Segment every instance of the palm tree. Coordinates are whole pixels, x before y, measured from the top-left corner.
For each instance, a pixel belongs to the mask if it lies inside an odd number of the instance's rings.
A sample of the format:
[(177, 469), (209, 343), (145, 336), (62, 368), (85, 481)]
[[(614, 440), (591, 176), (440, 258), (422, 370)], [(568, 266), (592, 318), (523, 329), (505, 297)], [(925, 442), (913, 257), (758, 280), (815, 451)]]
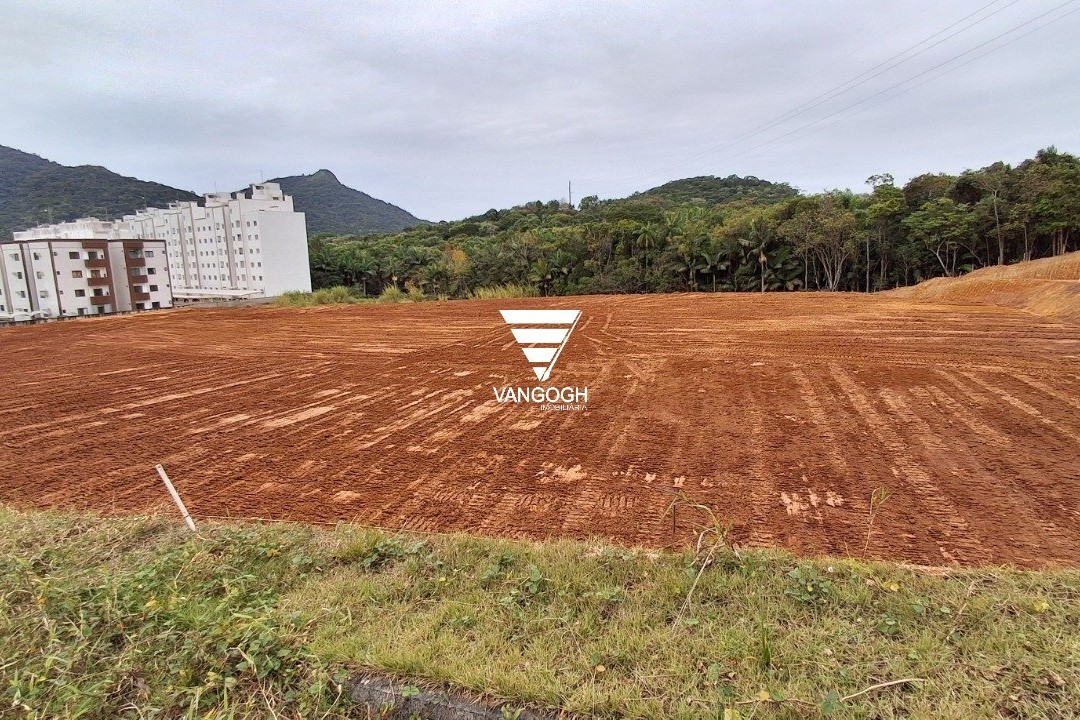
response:
[(707, 273), (711, 276), (712, 292), (716, 292), (716, 282), (718, 272), (722, 269), (727, 269), (721, 266), (726, 265), (724, 249), (713, 245), (702, 250), (699, 255), (698, 271)]
[(660, 236), (660, 229), (655, 223), (647, 222), (639, 228), (636, 238), (643, 251), (644, 263), (644, 275), (647, 276), (649, 268), (649, 255), (650, 251), (655, 245)]
[(529, 281), (539, 286), (543, 295), (547, 295), (550, 284), (552, 280), (553, 272), (551, 265), (545, 258), (541, 257), (532, 263), (529, 274)]
[(757, 259), (761, 267), (761, 292), (765, 292), (766, 272), (768, 263), (767, 246), (775, 237), (775, 233), (773, 229), (764, 219), (759, 217), (751, 221), (748, 236), (751, 246), (755, 248), (757, 255)]

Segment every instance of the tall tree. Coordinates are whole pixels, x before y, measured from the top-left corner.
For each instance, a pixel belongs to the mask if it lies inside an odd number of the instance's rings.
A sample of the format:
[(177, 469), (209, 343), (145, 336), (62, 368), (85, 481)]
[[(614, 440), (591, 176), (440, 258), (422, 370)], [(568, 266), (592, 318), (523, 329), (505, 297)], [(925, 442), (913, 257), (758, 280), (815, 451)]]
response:
[(970, 208), (943, 196), (926, 203), (918, 210), (910, 214), (903, 222), (904, 227), (916, 238), (922, 242), (933, 252), (946, 276), (955, 276), (960, 249), (969, 238), (972, 226), (972, 220)]

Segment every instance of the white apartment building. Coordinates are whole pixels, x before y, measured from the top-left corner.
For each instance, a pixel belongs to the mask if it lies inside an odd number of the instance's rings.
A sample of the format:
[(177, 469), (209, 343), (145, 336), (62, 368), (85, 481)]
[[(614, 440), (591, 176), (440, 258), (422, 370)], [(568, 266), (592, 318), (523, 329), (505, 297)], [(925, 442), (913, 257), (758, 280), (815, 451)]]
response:
[(88, 239), (19, 240), (0, 242), (0, 321), (20, 321), (41, 318), (72, 317), (168, 307), (173, 306), (166, 249), (164, 241)]
[(185, 299), (276, 296), (291, 290), (311, 291), (305, 215), (294, 210), (292, 197), (284, 195), (277, 183), (259, 183), (242, 192), (206, 194), (202, 202), (191, 201), (170, 203), (167, 208), (148, 208), (111, 222), (91, 218), (40, 227), (14, 234), (16, 241), (77, 238), (92, 239), (162, 241), (165, 245), (172, 298)]

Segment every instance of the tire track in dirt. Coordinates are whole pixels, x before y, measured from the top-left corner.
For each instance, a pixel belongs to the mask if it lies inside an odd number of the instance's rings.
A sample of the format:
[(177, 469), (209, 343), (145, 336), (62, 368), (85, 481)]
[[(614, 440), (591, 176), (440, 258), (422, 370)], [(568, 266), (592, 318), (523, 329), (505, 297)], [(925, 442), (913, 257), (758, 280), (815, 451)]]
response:
[[(197, 310), (0, 329), (0, 363), (7, 375), (0, 392), (0, 502), (129, 512), (168, 504), (151, 466), (163, 461), (195, 514), (360, 522), (428, 530), (460, 530), (521, 537), (598, 536), (624, 543), (663, 546), (689, 542), (708, 514), (683, 507), (674, 536), (664, 510), (676, 488), (712, 510), (740, 544), (781, 545), (802, 553), (860, 553), (865, 542), (868, 499), (876, 486), (895, 490), (875, 524), (868, 552), (915, 562), (1014, 562), (1027, 566), (1080, 562), (1080, 414), (1080, 346), (1073, 330), (1009, 311), (917, 305), (887, 298), (817, 293), (595, 297), (435, 303), (349, 308)], [(491, 386), (531, 385), (528, 365), (497, 312), (506, 307), (570, 307), (584, 315), (560, 361), (553, 384), (590, 387), (588, 411), (544, 412), (532, 406), (494, 406)], [(1011, 515), (1026, 527), (1004, 526)]]
[(880, 443), (890, 453), (897, 478), (914, 491), (920, 502), (921, 508), (936, 521), (932, 536), (937, 543), (942, 559), (948, 563), (956, 562), (968, 564), (987, 559), (972, 530), (956, 507), (942, 491), (931, 476), (907, 450), (907, 446), (890, 424), (885, 421), (853, 379), (842, 369), (834, 365), (831, 369), (831, 373), (863, 420)]

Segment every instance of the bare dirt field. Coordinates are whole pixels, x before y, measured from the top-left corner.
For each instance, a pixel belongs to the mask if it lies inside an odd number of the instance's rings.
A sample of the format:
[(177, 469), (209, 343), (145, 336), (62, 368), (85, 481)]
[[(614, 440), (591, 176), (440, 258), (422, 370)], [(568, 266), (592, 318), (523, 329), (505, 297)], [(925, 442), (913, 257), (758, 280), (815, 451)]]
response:
[[(523, 536), (601, 536), (632, 545), (665, 546), (689, 542), (704, 514), (684, 507), (673, 520), (664, 512), (676, 490), (712, 508), (741, 546), (782, 546), (804, 554), (864, 554), (870, 497), (877, 487), (892, 491), (875, 523), (865, 555), (929, 564), (1080, 564), (1080, 325), (1019, 309), (918, 303), (903, 297), (805, 293), (592, 297), (289, 309), (272, 307), (173, 311), (0, 330), (0, 500), (18, 506), (90, 507), (109, 512), (139, 511), (169, 503), (152, 466), (163, 462), (195, 515), (358, 521), (386, 527)], [(589, 387), (585, 411), (546, 411), (533, 404), (496, 404), (492, 387), (537, 384), (531, 369), (498, 311), (509, 308), (579, 308), (583, 313), (547, 385)]]

